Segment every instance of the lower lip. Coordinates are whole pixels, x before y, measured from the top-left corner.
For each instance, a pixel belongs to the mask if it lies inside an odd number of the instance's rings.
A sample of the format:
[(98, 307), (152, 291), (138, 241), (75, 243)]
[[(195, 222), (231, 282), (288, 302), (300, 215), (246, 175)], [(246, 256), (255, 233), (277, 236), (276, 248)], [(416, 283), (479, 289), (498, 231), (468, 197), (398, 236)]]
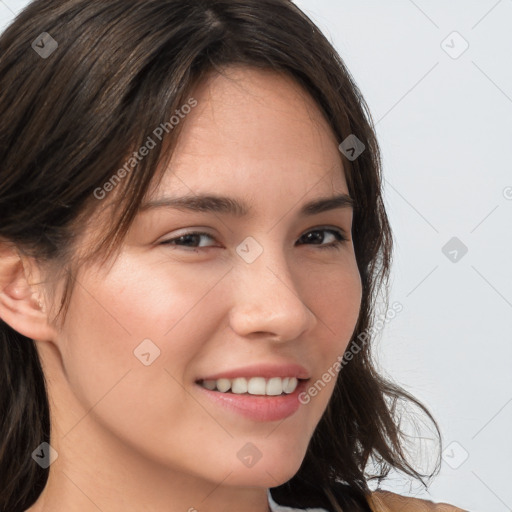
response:
[(298, 398), (300, 394), (306, 387), (308, 380), (300, 380), (294, 392), (286, 395), (268, 396), (244, 394), (225, 393), (209, 390), (196, 383), (196, 386), (210, 399), (218, 404), (234, 411), (252, 420), (265, 422), (282, 420), (294, 414), (299, 408), (301, 404)]

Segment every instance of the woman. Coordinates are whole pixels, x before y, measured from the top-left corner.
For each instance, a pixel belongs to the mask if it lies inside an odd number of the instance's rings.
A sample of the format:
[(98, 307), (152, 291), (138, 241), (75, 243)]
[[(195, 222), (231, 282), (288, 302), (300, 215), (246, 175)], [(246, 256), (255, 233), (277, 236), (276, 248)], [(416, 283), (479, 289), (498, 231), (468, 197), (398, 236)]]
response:
[(38, 0), (28, 6), (0, 38), (1, 169), (0, 174), (0, 346), (1, 356), (0, 509), (5, 512), (116, 511), (324, 510), (331, 511), (460, 510), (368, 488), (370, 478), (383, 479), (392, 467), (420, 480), (424, 476), (407, 460), (396, 405), (405, 401), (420, 407), (438, 429), (431, 415), (412, 396), (379, 376), (372, 365), (370, 348), (376, 295), (387, 280), (393, 242), (381, 194), (379, 151), (362, 96), (332, 46), (301, 11), (287, 0), (111, 0)]

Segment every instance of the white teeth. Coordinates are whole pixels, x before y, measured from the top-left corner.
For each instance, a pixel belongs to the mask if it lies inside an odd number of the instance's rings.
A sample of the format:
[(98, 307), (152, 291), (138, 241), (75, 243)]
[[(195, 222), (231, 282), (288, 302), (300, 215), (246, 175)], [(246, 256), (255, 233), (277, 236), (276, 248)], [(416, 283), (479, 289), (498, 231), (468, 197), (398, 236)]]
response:
[(248, 384), (246, 379), (244, 378), (236, 378), (232, 380), (231, 389), (232, 393), (240, 394), (247, 393), (248, 389)]
[(285, 382), (283, 382), (283, 390), (287, 393), (292, 393), (296, 388), (298, 384), (298, 380), (296, 378), (292, 377), (293, 378), (289, 378), (285, 379)]
[(252, 377), (247, 383), (247, 390), (249, 394), (256, 395), (266, 395), (266, 380), (261, 377)]
[(283, 393), (284, 387), (283, 381), (282, 379), (278, 377), (274, 377), (274, 378), (269, 379), (266, 385), (265, 391), (267, 395), (279, 395)]
[(203, 380), (200, 384), (207, 389), (222, 392), (231, 392), (235, 394), (244, 394), (277, 396), (284, 393), (289, 394), (294, 392), (298, 384), (298, 379), (294, 377), (289, 377), (283, 378), (279, 377), (275, 377), (268, 379), (261, 377), (253, 377), (249, 379), (241, 377), (240, 378), (228, 379), (223, 378), (216, 380)]
[(216, 382), (217, 391), (226, 392), (231, 388), (231, 381), (228, 379), (218, 379)]
[(208, 388), (206, 389), (212, 390), (216, 389), (216, 381), (214, 380), (204, 380), (202, 383), (203, 387)]

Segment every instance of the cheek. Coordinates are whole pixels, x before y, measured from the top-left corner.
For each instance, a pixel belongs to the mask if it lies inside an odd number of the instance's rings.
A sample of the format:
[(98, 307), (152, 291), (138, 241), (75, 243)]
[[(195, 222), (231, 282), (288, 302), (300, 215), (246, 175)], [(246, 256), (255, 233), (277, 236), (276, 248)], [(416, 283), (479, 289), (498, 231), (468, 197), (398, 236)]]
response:
[[(148, 432), (163, 440), (174, 431), (181, 432), (185, 425), (197, 424), (202, 411), (194, 403), (190, 407), (190, 398), (182, 384), (189, 376), (187, 372), (191, 362), (200, 350), (209, 319), (199, 315), (203, 307), (212, 307), (212, 300), (200, 301), (217, 281), (213, 275), (209, 280), (188, 279), (177, 273), (171, 279), (168, 267), (166, 276), (152, 272), (122, 275), (114, 269), (106, 279), (79, 278), (81, 285), (76, 285), (60, 340), (66, 385), (69, 390), (72, 415), (76, 420), (70, 422), (70, 427), (82, 417), (86, 418), (74, 432), (74, 439), (94, 420), (126, 442), (143, 446), (149, 451), (155, 450)], [(172, 438), (165, 441), (172, 444)]]
[(362, 295), (362, 286), (360, 276), (356, 266), (346, 267), (334, 269), (330, 272), (312, 277), (308, 284), (315, 293), (310, 298), (308, 305), (317, 317), (317, 328), (313, 336), (314, 342), (308, 346), (308, 360), (316, 362), (315, 367), (319, 369), (306, 391), (307, 395), (302, 398), (318, 412), (318, 419), (324, 411), (332, 395), (338, 375), (339, 363), (347, 347), (355, 328), (360, 310)]
[(334, 268), (329, 272), (323, 272), (312, 277), (307, 286), (314, 291), (311, 306), (326, 335), (336, 347), (344, 349), (355, 327), (359, 314), (362, 297), (362, 285), (360, 275), (354, 261), (354, 265), (340, 268)]
[(101, 276), (92, 272), (79, 278), (81, 285), (77, 284), (72, 297), (60, 343), (66, 374), (72, 387), (82, 395), (82, 399), (90, 406), (109, 389), (128, 371), (146, 370), (141, 374), (141, 378), (153, 379), (151, 369), (168, 369), (176, 379), (182, 381), (188, 363), (200, 349), (202, 324), (208, 324), (205, 307), (212, 307), (211, 300), (204, 301), (219, 280), (217, 273), (211, 271), (200, 279), (191, 272), (178, 272), (178, 266), (164, 261), (142, 266), (133, 261), (120, 259), (107, 276)]

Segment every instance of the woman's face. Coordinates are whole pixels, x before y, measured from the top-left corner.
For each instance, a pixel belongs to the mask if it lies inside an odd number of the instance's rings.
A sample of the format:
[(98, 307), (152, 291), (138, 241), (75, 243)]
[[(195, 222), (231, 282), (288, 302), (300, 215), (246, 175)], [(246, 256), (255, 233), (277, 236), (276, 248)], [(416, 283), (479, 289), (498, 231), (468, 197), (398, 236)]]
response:
[[(299, 469), (311, 437), (331, 397), (335, 380), (321, 378), (345, 351), (358, 318), (362, 289), (351, 237), (352, 209), (346, 206), (302, 213), (306, 203), (348, 193), (337, 141), (313, 101), (289, 79), (267, 71), (231, 67), (229, 79), (215, 74), (192, 93), (198, 103), (182, 121), (183, 133), (162, 182), (146, 201), (203, 195), (222, 197), (245, 204), (249, 211), (244, 215), (232, 211), (154, 206), (141, 211), (130, 230), (118, 259), (109, 267), (89, 266), (80, 269), (66, 319), (54, 341), (56, 352), (43, 352), (50, 375), (53, 421), (58, 424), (54, 442), (69, 459), (71, 452), (84, 463), (94, 460), (97, 468), (122, 463), (124, 473), (136, 469), (133, 463), (155, 466), (218, 484), (272, 487), (289, 480)], [(300, 365), (308, 378), (305, 389), (320, 381), (319, 391), (302, 405), (296, 391), (287, 397), (242, 395), (206, 390), (196, 381), (234, 371), (231, 376), (282, 377), (295, 375), (293, 365)], [(348, 240), (339, 243), (338, 231)], [(233, 407), (227, 398), (236, 398)]]

